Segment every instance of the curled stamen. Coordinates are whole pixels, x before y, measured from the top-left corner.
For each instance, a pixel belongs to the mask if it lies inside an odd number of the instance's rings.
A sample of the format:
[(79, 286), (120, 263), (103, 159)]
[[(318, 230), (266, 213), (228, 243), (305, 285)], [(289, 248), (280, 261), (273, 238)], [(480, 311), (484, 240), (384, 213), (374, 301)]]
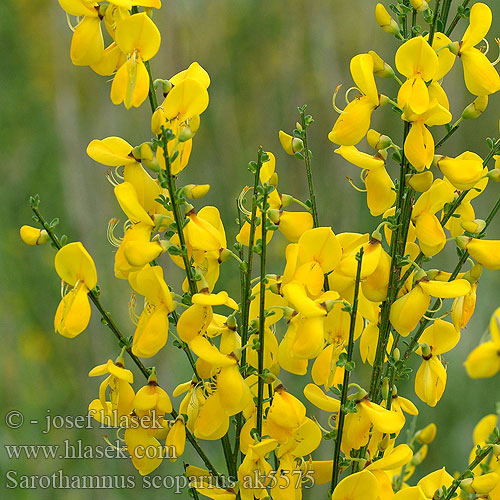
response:
[(499, 54), (495, 61), (494, 60), (491, 64), (494, 66), (496, 66), (500, 61), (500, 38), (495, 38), (495, 42), (496, 42), (499, 49)]
[[(107, 435), (103, 435), (103, 438), (108, 445), (114, 449), (118, 451), (123, 451), (127, 450), (127, 448), (126, 446), (122, 447), (119, 447), (112, 443), (109, 439)], [(119, 439), (124, 441), (123, 439), (119, 438)]]
[(119, 238), (114, 235), (114, 232), (119, 222), (119, 220), (115, 218), (113, 218), (109, 220), (107, 228), (107, 239), (109, 243), (115, 247), (119, 247), (121, 243), (123, 238)]
[(353, 188), (359, 192), (367, 192), (367, 190), (365, 189), (360, 188), (355, 185), (353, 180), (349, 177), (346, 176), (346, 178)]
[(446, 317), (450, 314), (451, 314), (451, 310), (444, 313), (438, 317), (433, 316), (432, 318), (425, 315), (422, 317), (428, 320), (433, 321), (440, 319), (442, 319)]
[(109, 183), (110, 182), (115, 188), (120, 182), (115, 178), (114, 174), (111, 169), (108, 169), (105, 173), (105, 175)]
[(137, 325), (139, 320), (139, 316), (136, 312), (136, 294), (132, 293), (130, 299), (128, 303), (128, 307), (129, 317), (133, 324)]
[[(71, 21), (70, 16), (67, 12), (66, 15), (66, 17), (67, 23), (69, 27), (72, 32), (75, 32), (75, 28), (72, 24)], [(78, 22), (77, 25), (79, 24), (80, 20), (81, 19), (77, 18)]]
[[(426, 312), (436, 313), (437, 312), (442, 308), (443, 304), (443, 300), (440, 298), (438, 298), (439, 302), (439, 304), (437, 308), (435, 309), (428, 309)], [(434, 319), (435, 318), (430, 318), (424, 315), (423, 317), (430, 320)]]
[(62, 280), (61, 281), (61, 299), (63, 299), (68, 292), (70, 287)]
[(333, 414), (329, 416), (328, 420), (328, 424), (332, 430), (337, 428), (336, 415), (337, 414)]
[(340, 114), (342, 114), (344, 111), (339, 108), (338, 107), (336, 104), (336, 98), (339, 91), (342, 86), (342, 84), (341, 84), (337, 86), (333, 94), (332, 100), (333, 108)]
[(121, 166), (117, 167), (115, 167), (114, 172), (115, 175), (118, 179), (123, 180), (124, 180), (123, 171), (123, 167)]
[[(351, 101), (349, 101), (349, 93), (353, 90), (357, 90), (361, 96), (362, 94), (362, 93), (360, 89), (355, 86), (348, 88), (347, 91), (345, 93), (345, 100), (347, 104), (350, 104)], [(358, 97), (357, 95), (356, 97)]]
[(490, 45), (489, 47), (489, 43), (486, 38), (483, 38), (484, 43), (485, 41), (485, 46), (483, 47), (484, 46), (479, 47), (479, 50), (485, 55), (487, 55), (489, 51)]
[(245, 186), (238, 197), (237, 202), (238, 207), (241, 212), (246, 215), (249, 216), (251, 215), (251, 212), (247, 210), (244, 206), (246, 193), (252, 189), (251, 187), (247, 186)]

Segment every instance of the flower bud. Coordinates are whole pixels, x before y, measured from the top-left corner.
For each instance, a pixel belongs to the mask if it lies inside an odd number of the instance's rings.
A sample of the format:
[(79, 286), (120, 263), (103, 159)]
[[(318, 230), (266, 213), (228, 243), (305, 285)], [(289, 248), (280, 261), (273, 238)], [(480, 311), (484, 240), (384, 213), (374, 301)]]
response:
[(382, 397), (386, 402), (389, 396), (389, 379), (386, 377), (384, 377), (382, 385)]
[(421, 12), (428, 9), (429, 8), (428, 4), (426, 0), (410, 0), (410, 3), (411, 5), (416, 11)]
[(480, 219), (475, 219), (471, 221), (464, 221), (460, 224), (464, 230), (474, 234), (477, 234), (482, 232), (486, 226), (486, 222), (484, 220)]
[(399, 349), (400, 348), (395, 348), (393, 352), (393, 357), (396, 362), (400, 360), (401, 353)]
[(267, 212), (267, 214), (270, 220), (275, 224), (279, 224), (280, 218), (280, 210), (278, 209), (269, 209)]
[(464, 119), (474, 119), (479, 117), (485, 110), (488, 104), (488, 95), (483, 95), (485, 96), (480, 96), (476, 98), (473, 102), (466, 107), (462, 113), (461, 118)]
[(41, 245), (49, 241), (50, 237), (45, 229), (41, 230), (27, 225), (23, 225), (20, 229), (20, 236), (24, 243), (31, 246)]
[(151, 123), (151, 128), (153, 133), (157, 135), (161, 134), (161, 128), (162, 126), (166, 126), (166, 120), (162, 107), (158, 107), (154, 112), (152, 116)]
[(288, 206), (292, 203), (294, 198), (290, 195), (286, 194), (282, 194), (281, 197), (281, 203), (283, 208), (284, 208)]
[(430, 188), (432, 184), (434, 179), (433, 174), (430, 170), (415, 174), (406, 174), (406, 180), (409, 186), (416, 191), (422, 193), (426, 191)]
[(288, 134), (281, 130), (279, 132), (279, 139), (282, 146), (286, 153), (290, 155), (294, 155), (297, 151), (298, 152), (302, 151), (304, 147), (303, 142), (300, 138), (294, 137)]
[(435, 439), (437, 431), (437, 426), (433, 423), (420, 430), (415, 434), (415, 438), (418, 443), (423, 444), (429, 444)]
[[(495, 168), (491, 170), (490, 170), (487, 175), (488, 179), (489, 179), (495, 182), (500, 182), (500, 168)], [(500, 156), (497, 157), (500, 158)]]
[(391, 138), (385, 135), (381, 134), (374, 129), (370, 129), (367, 133), (366, 137), (369, 144), (372, 148), (380, 151), (387, 148), (393, 144)]
[(186, 197), (193, 200), (195, 199), (199, 199), (205, 196), (209, 192), (210, 188), (209, 184), (198, 185), (192, 184), (184, 186), (183, 190)]
[(379, 3), (376, 6), (375, 16), (377, 22), (382, 29), (387, 33), (396, 35), (400, 33), (399, 27), (396, 21), (393, 19), (391, 17), (385, 8), (383, 4)]
[(182, 143), (187, 141), (191, 139), (194, 135), (194, 134), (192, 130), (189, 126), (187, 126), (183, 128), (183, 130), (179, 133), (178, 137), (178, 141)]
[(369, 51), (369, 54), (372, 58), (374, 65), (373, 73), (377, 76), (383, 78), (392, 78), (394, 75), (394, 71), (391, 66), (386, 63), (377, 53), (373, 51)]

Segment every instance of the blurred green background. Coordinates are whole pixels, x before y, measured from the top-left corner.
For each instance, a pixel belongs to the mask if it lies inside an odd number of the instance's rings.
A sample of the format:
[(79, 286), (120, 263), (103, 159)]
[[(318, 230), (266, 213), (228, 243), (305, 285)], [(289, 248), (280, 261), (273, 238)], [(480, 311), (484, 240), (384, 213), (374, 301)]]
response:
[[(60, 298), (60, 282), (53, 268), (54, 251), (48, 246), (33, 249), (20, 243), (18, 227), (31, 221), (28, 196), (39, 192), (45, 218), (60, 217), (59, 231), (73, 240), (81, 240), (96, 261), (103, 302), (127, 335), (134, 333), (128, 315), (129, 286), (113, 277), (113, 249), (106, 240), (106, 226), (110, 217), (123, 217), (104, 174), (106, 169), (86, 156), (85, 149), (90, 140), (117, 134), (135, 145), (150, 138), (150, 113), (147, 101), (139, 110), (113, 106), (109, 99), (110, 81), (87, 68), (73, 67), (68, 56), (71, 36), (64, 14), (55, 0), (3, 0), (0, 4), (0, 44), (3, 48), (0, 87), (1, 194), (0, 285), (2, 356), (0, 375), (2, 410), (0, 425), (2, 498), (135, 498), (172, 498), (173, 491), (142, 489), (140, 478), (128, 460), (8, 459), (4, 444), (60, 444), (65, 441), (104, 445), (101, 429), (60, 429), (43, 434), (46, 415), (85, 415), (89, 401), (96, 397), (100, 380), (87, 378), (89, 369), (119, 354), (113, 338), (94, 313), (88, 330), (72, 341), (53, 333), (53, 315)], [(189, 166), (179, 179), (179, 184), (210, 183), (213, 189), (197, 206), (216, 204), (222, 212), (230, 242), (236, 233), (234, 202), (243, 186), (251, 182), (246, 164), (255, 157), (258, 144), (276, 154), (281, 191), (306, 200), (307, 188), (302, 163), (286, 155), (279, 146), (278, 129), (293, 130), (299, 105), (306, 103), (316, 122), (310, 129), (310, 145), (314, 155), (313, 169), (322, 225), (332, 225), (335, 232), (373, 230), (378, 222), (369, 217), (364, 195), (353, 190), (344, 177), (358, 175), (358, 171), (336, 155), (326, 136), (338, 115), (331, 107), (332, 90), (341, 82), (346, 90), (352, 85), (348, 69), (349, 59), (357, 53), (375, 50), (392, 65), (397, 41), (379, 29), (373, 17), (375, 2), (281, 0), (192, 0), (184, 2), (166, 2), (155, 18), (163, 37), (161, 50), (152, 63), (154, 77), (168, 78), (195, 60), (207, 69), (212, 79), (209, 109), (204, 113)], [(446, 394), (434, 410), (417, 401), (412, 383), (398, 388), (421, 408), (417, 428), (436, 421), (439, 433), (418, 475), (445, 465), (450, 472), (463, 469), (467, 461), (472, 429), (479, 418), (493, 411), (499, 398), (498, 377), (477, 382), (467, 378), (462, 363), (486, 330), (490, 315), (499, 304), (500, 273), (485, 272), (479, 285), (477, 313), (464, 332), (461, 344), (446, 356), (449, 377)], [(68, 475), (113, 474), (133, 475), (138, 488), (108, 491), (6, 489), (5, 473), (46, 475), (61, 469)], [(468, 149), (486, 155), (485, 136), (498, 136), (499, 96), (494, 96), (481, 119), (464, 123), (442, 152), (454, 156)], [(176, 385), (190, 378), (187, 363), (170, 343), (151, 363), (157, 366), (161, 385), (171, 392)], [(445, 81), (455, 119), (472, 99), (464, 87), (459, 61)], [(400, 141), (403, 122), (388, 109), (375, 111), (372, 126)], [(485, 217), (498, 196), (498, 185), (491, 185), (475, 204), (478, 217)], [(238, 298), (237, 268), (230, 262), (223, 269), (220, 284)], [(280, 274), (285, 241), (277, 235), (271, 246), (271, 269)], [(7, 429), (3, 415), (12, 410), (21, 410), (26, 421), (20, 429)], [(451, 271), (456, 260), (453, 244), (432, 264)], [(220, 442), (204, 444), (220, 470), (224, 470)], [(181, 460), (174, 464), (165, 462), (154, 474), (177, 475), (183, 469)], [(168, 283), (179, 283), (179, 274), (167, 257), (162, 257)], [(305, 381), (284, 374), (283, 379), (292, 392), (300, 394)], [(377, 80), (379, 91), (395, 98), (395, 83)], [(324, 443), (314, 458), (331, 458), (331, 443)], [(188, 446), (183, 461), (201, 465)], [(496, 26), (500, 15), (499, 2), (487, 1), (493, 7)], [(500, 237), (497, 220), (488, 232), (490, 237)], [(458, 40), (466, 26), (462, 20), (453, 37)], [(444, 130), (433, 130), (439, 139)], [(500, 32), (492, 30), (490, 41)], [(143, 382), (137, 373), (137, 388)]]

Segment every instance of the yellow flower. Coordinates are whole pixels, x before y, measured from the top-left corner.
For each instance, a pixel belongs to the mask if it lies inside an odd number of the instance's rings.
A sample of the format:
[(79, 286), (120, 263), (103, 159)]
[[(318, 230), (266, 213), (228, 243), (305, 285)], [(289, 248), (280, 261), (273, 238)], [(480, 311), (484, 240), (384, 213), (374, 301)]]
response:
[(146, 13), (140, 13), (128, 17), (120, 21), (117, 25), (115, 35), (116, 44), (123, 53), (127, 55), (127, 61), (119, 68), (114, 77), (111, 89), (111, 99), (115, 106), (123, 102), (127, 109), (140, 106), (147, 97), (149, 90), (149, 76), (144, 62), (154, 57), (160, 46), (161, 38), (159, 30)]
[(55, 257), (55, 270), (64, 282), (73, 287), (62, 299), (57, 309), (54, 320), (55, 331), (66, 337), (73, 338), (86, 329), (90, 320), (91, 312), (89, 301), (87, 295), (97, 284), (97, 274), (94, 262), (89, 254), (80, 242), (75, 242), (64, 246), (57, 253)]
[(182, 416), (178, 416), (169, 429), (168, 432), (165, 443), (167, 449), (174, 448), (175, 452), (169, 457), (171, 462), (175, 462), (184, 452), (186, 439), (186, 427), (184, 419)]
[(136, 356), (143, 357), (150, 357), (155, 355), (165, 344), (167, 340), (169, 329), (168, 314), (174, 310), (171, 294), (163, 278), (163, 269), (159, 266), (150, 267), (146, 266), (142, 270), (130, 273), (128, 278), (130, 284), (134, 290), (142, 295), (146, 297), (146, 304), (139, 318), (136, 330), (134, 334), (132, 351)]
[(484, 3), (478, 2), (472, 6), (470, 13), (470, 24), (465, 33), (460, 44), (458, 54), (462, 61), (464, 73), (464, 78), (467, 89), (473, 94), (479, 96), (492, 94), (500, 90), (500, 76), (485, 54), (475, 47), (486, 35), (492, 23), (492, 14), (490, 8)]
[(368, 54), (359, 54), (352, 59), (350, 65), (351, 74), (353, 79), (361, 93), (361, 96), (357, 97), (347, 105), (337, 120), (328, 136), (329, 140), (337, 144), (342, 145), (349, 146), (357, 144), (366, 134), (370, 126), (371, 115), (374, 110), (380, 105), (380, 101), (373, 74), (374, 66), (373, 58)]
[[(89, 377), (101, 376), (106, 374), (110, 374), (101, 384), (99, 390), (99, 398), (92, 401), (89, 406), (89, 414), (98, 421), (111, 426), (125, 427), (129, 424), (128, 417), (133, 408), (133, 402), (135, 395), (134, 391), (131, 385), (133, 382), (133, 373), (129, 370), (124, 368), (123, 360), (120, 356), (115, 363), (110, 359), (104, 364), (94, 367), (89, 373)], [(109, 402), (106, 398), (106, 393), (109, 388)]]
[(459, 190), (467, 190), (472, 188), (483, 176), (483, 172), (484, 168), (482, 159), (477, 154), (467, 151), (454, 158), (443, 156), (436, 163), (437, 166), (453, 186)]
[(438, 57), (433, 49), (423, 37), (419, 36), (410, 39), (401, 46), (396, 52), (395, 59), (396, 66), (399, 72), (409, 79), (401, 86), (398, 95), (398, 105), (402, 108), (407, 106), (416, 114), (423, 114), (428, 110), (430, 103), (430, 97), (426, 82), (431, 81), (434, 77), (439, 67)]
[(500, 308), (498, 308), (491, 317), (489, 328), (491, 339), (481, 344), (470, 353), (464, 364), (468, 374), (472, 378), (485, 378), (494, 376), (500, 369)]

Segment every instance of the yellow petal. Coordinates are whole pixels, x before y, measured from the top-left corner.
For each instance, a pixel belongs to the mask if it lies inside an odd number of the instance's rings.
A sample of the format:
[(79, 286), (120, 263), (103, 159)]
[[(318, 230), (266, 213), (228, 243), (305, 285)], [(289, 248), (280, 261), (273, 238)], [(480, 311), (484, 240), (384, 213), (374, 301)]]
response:
[(128, 17), (120, 21), (117, 25), (115, 33), (115, 41), (122, 52), (126, 54), (131, 54), (136, 50), (140, 52), (140, 57), (145, 61), (151, 59), (157, 52), (160, 46), (161, 40), (161, 36), (159, 30), (149, 16), (143, 12)]
[(187, 78), (192, 78), (196, 80), (206, 89), (210, 86), (210, 79), (209, 75), (205, 69), (197, 62), (193, 62), (187, 69), (180, 72), (175, 75), (169, 79), (171, 83), (175, 86), (181, 83), (181, 81)]
[(464, 364), (468, 375), (472, 378), (488, 378), (493, 376), (500, 371), (500, 344), (491, 341), (488, 341), (475, 348), (469, 355)]
[(492, 270), (496, 270), (500, 269), (500, 240), (482, 240), (473, 238), (467, 245), (467, 250), (472, 258), (474, 259), (486, 268)]
[(137, 164), (137, 160), (131, 156), (132, 146), (125, 140), (119, 137), (108, 137), (101, 140), (96, 139), (90, 142), (87, 148), (87, 154), (96, 161), (105, 165), (114, 166), (120, 166), (130, 164)]
[(163, 106), (165, 117), (169, 120), (178, 117), (189, 118), (200, 115), (205, 111), (209, 102), (209, 98), (207, 90), (198, 80), (189, 77), (183, 80), (170, 91), (165, 100)]
[(470, 11), (469, 26), (464, 34), (460, 48), (461, 52), (464, 52), (478, 44), (485, 37), (489, 30), (492, 22), (492, 13), (490, 8), (484, 3), (479, 2), (474, 4)]
[(471, 288), (470, 282), (464, 279), (455, 279), (455, 280), (446, 282), (435, 280), (423, 280), (419, 282), (422, 289), (427, 293), (435, 297), (446, 298), (453, 298), (463, 296), (470, 292)]
[(388, 209), (394, 205), (396, 198), (395, 186), (391, 178), (387, 172), (384, 166), (367, 171), (365, 178), (364, 178), (367, 191), (367, 204), (372, 216), (376, 217), (382, 214)]
[(377, 480), (371, 472), (364, 470), (364, 471), (352, 474), (346, 477), (339, 482), (334, 491), (332, 496), (332, 500), (345, 500), (349, 499), (362, 500), (367, 500), (377, 498), (380, 488)]
[(421, 121), (416, 121), (411, 124), (410, 131), (404, 143), (404, 152), (409, 162), (414, 166), (416, 170), (420, 172), (427, 168), (429, 168), (432, 163), (434, 155), (434, 141), (432, 135)]
[(405, 444), (401, 444), (393, 449), (390, 453), (385, 452), (384, 457), (372, 463), (366, 467), (366, 470), (374, 470), (378, 469), (383, 470), (392, 470), (400, 467), (410, 462), (413, 456), (413, 451), (409, 446)]
[(368, 54), (360, 54), (353, 57), (350, 62), (350, 69), (353, 79), (357, 86), (375, 105), (379, 105), (379, 96), (374, 77), (373, 70), (374, 65), (372, 57)]
[(429, 474), (423, 478), (418, 482), (418, 485), (422, 490), (427, 498), (432, 498), (437, 489), (441, 488), (443, 486), (450, 487), (453, 481), (453, 477), (449, 474), (447, 472), (444, 467), (443, 468), (433, 472)]
[(57, 253), (55, 257), (55, 267), (56, 271), (63, 281), (74, 287), (77, 282), (83, 282), (89, 290), (93, 289), (97, 283), (97, 273), (96, 268), (91, 256), (83, 246), (81, 242), (73, 242), (62, 247)]
[(330, 227), (318, 227), (304, 232), (298, 242), (298, 264), (306, 262), (315, 261), (319, 263), (324, 273), (328, 273), (336, 267), (340, 260), (342, 252), (340, 244)]
[(461, 54), (461, 58), (463, 66), (465, 83), (467, 88), (473, 95), (480, 96), (488, 95), (497, 92), (500, 88), (500, 76), (494, 67), (484, 53), (477, 49), (471, 48)]
[(432, 347), (432, 354), (435, 355), (446, 353), (455, 347), (458, 343), (460, 339), (460, 332), (456, 330), (452, 323), (447, 322), (441, 319), (436, 319), (431, 326), (425, 329), (419, 340), (419, 344), (426, 344)]
[(332, 413), (338, 413), (340, 410), (340, 402), (336, 399), (325, 394), (317, 385), (313, 384), (308, 384), (304, 389), (304, 394), (307, 399), (313, 404), (317, 407), (325, 411)]
[(328, 136), (329, 140), (334, 143), (347, 146), (354, 145), (361, 141), (368, 131), (370, 127), (371, 115), (376, 106), (368, 96), (362, 96), (351, 101), (346, 107), (335, 123), (331, 131)]
[(432, 356), (429, 360), (423, 359), (422, 363), (415, 376), (415, 392), (420, 399), (432, 407), (436, 406), (436, 405), (441, 398), (445, 388), (447, 379), (447, 374), (445, 369), (438, 357)]
[(220, 352), (215, 345), (211, 344), (205, 337), (198, 335), (189, 342), (189, 346), (195, 354), (214, 367), (221, 367), (235, 365), (237, 360), (234, 357), (225, 355)]
[(140, 222), (153, 226), (154, 224), (151, 218), (139, 202), (138, 196), (133, 185), (129, 182), (124, 182), (115, 186), (114, 191), (115, 195), (120, 206), (132, 223), (136, 224)]
[(341, 156), (345, 159), (351, 163), (363, 169), (369, 170), (385, 166), (385, 161), (381, 157), (377, 156), (373, 156), (359, 151), (355, 146), (341, 146), (333, 151)]
[(434, 51), (423, 37), (419, 36), (411, 39), (404, 43), (397, 51), (395, 57), (396, 66), (399, 72), (408, 78), (411, 78), (419, 73), (425, 81), (432, 80), (439, 67), (438, 57)]
[(100, 21), (99, 17), (84, 17), (76, 27), (73, 35), (70, 54), (73, 64), (80, 66), (84, 66), (94, 64), (100, 61), (104, 53), (104, 43), (101, 30)]
[(54, 324), (56, 332), (68, 338), (73, 338), (82, 332), (87, 328), (91, 315), (91, 310), (89, 301), (87, 295), (88, 289), (81, 283), (77, 288), (73, 289), (64, 296), (59, 305), (55, 315)]
[(391, 307), (390, 316), (391, 323), (398, 333), (405, 337), (416, 327), (420, 320), (427, 310), (430, 304), (430, 295), (425, 292), (418, 284), (407, 294), (397, 299)]

